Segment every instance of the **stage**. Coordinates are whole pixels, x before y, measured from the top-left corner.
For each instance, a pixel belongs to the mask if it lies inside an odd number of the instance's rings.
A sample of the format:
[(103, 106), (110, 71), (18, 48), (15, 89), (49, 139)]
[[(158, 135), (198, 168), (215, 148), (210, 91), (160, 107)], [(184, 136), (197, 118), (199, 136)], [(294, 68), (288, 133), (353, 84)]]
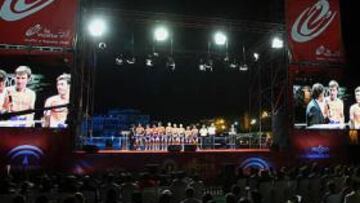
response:
[[(110, 150), (99, 150), (95, 153), (102, 154), (167, 154), (172, 153), (170, 154), (177, 153), (191, 154), (196, 153), (204, 154), (211, 153), (239, 153), (250, 152), (254, 153), (261, 152), (270, 152), (270, 149), (207, 149), (192, 151), (186, 151), (172, 152), (160, 150), (147, 150), (149, 151), (141, 150), (138, 151), (134, 150), (114, 150), (108, 149)], [(82, 154), (89, 153), (83, 150), (79, 150), (74, 152), (78, 154)]]
[(200, 174), (203, 178), (209, 178), (217, 175), (226, 168), (231, 168), (234, 172), (241, 167), (246, 168), (253, 167), (267, 169), (280, 166), (284, 161), (285, 154), (281, 154), (277, 152), (273, 152), (268, 149), (209, 149), (211, 150), (183, 151), (178, 152), (158, 151), (137, 151), (115, 150), (101, 150), (91, 153), (83, 151), (75, 151), (74, 156), (75, 160), (72, 164), (72, 172), (83, 174), (99, 171), (103, 171), (116, 170), (114, 171), (125, 170), (135, 172), (139, 172), (145, 170), (149, 166), (153, 166), (158, 170), (170, 172), (173, 171), (182, 170), (192, 174), (196, 173)]

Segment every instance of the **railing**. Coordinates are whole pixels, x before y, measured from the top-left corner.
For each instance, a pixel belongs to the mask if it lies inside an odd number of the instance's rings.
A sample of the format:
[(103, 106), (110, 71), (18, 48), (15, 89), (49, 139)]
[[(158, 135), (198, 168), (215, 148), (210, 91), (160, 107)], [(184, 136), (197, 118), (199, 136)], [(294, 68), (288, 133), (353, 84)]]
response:
[(131, 137), (127, 135), (105, 137), (107, 136), (99, 137), (83, 137), (81, 141), (82, 145), (94, 145), (101, 149), (126, 150), (136, 150), (140, 151), (153, 150), (159, 150), (166, 151), (169, 145), (181, 145), (183, 150), (185, 147), (185, 145), (197, 145), (197, 149), (235, 149), (258, 148), (266, 148), (269, 144), (264, 136), (262, 135), (260, 140), (260, 133), (244, 133), (242, 134), (231, 135), (217, 136), (207, 136), (203, 137), (199, 136), (196, 143), (192, 144), (189, 144), (185, 142), (181, 142), (173, 143), (170, 141), (165, 140), (153, 142), (144, 140), (145, 138), (140, 142), (136, 143), (135, 138)]

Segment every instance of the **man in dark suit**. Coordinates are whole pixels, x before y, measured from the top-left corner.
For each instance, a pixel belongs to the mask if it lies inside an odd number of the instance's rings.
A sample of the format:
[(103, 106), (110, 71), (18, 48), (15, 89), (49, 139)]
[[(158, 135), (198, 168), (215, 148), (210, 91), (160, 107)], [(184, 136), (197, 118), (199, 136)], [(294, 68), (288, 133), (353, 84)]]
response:
[(319, 83), (315, 83), (312, 87), (312, 99), (307, 106), (306, 113), (306, 120), (307, 126), (310, 126), (316, 124), (324, 124), (326, 123), (326, 119), (323, 113), (322, 108), (326, 108), (322, 107), (324, 100), (324, 89), (323, 85)]

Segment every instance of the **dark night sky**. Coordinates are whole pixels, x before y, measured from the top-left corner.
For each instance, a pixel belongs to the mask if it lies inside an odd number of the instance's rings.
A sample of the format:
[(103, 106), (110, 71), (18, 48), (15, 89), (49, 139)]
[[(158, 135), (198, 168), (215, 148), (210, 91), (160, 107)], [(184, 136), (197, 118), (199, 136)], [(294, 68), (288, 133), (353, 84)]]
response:
[[(149, 114), (155, 119), (172, 119), (176, 120), (210, 118), (214, 116), (240, 116), (248, 109), (248, 89), (249, 73), (232, 72), (221, 70), (211, 73), (201, 73), (197, 71), (197, 65), (202, 52), (206, 51), (206, 42), (211, 28), (204, 30), (181, 28), (174, 28), (176, 35), (174, 39), (175, 59), (177, 63), (177, 72), (168, 72), (162, 64), (152, 70), (146, 69), (143, 64), (144, 57), (152, 47), (149, 38), (150, 27), (136, 25), (120, 24), (113, 24), (111, 33), (105, 40), (108, 46), (106, 50), (99, 53), (96, 86), (95, 113), (102, 113), (111, 108), (130, 108), (139, 109)], [(281, 1), (271, 0), (241, 0), (236, 7), (231, 1), (191, 1), (187, 0), (177, 1), (135, 1), (121, 1), (103, 0), (96, 3), (102, 7), (107, 7), (133, 10), (207, 17), (219, 17), (227, 19), (272, 22), (279, 22), (283, 21), (282, 12), (283, 7)], [(348, 61), (347, 73), (351, 76), (354, 72), (355, 62), (355, 54), (351, 44), (355, 36), (351, 29), (351, 25), (354, 25), (354, 13), (350, 12), (353, 3), (346, 1), (341, 4), (343, 10), (342, 14), (343, 32)], [(134, 66), (118, 67), (114, 65), (114, 58), (116, 54), (128, 51), (132, 32), (135, 38), (135, 51), (141, 64)], [(239, 32), (232, 32), (229, 40), (239, 39), (243, 41), (234, 40), (230, 49), (233, 53), (239, 53), (241, 43), (251, 46), (261, 35), (255, 33)], [(161, 54), (166, 55), (168, 47), (164, 46), (157, 49)], [(191, 51), (185, 55), (178, 50)], [(223, 67), (220, 62), (216, 67)], [(220, 49), (216, 53), (222, 53)]]

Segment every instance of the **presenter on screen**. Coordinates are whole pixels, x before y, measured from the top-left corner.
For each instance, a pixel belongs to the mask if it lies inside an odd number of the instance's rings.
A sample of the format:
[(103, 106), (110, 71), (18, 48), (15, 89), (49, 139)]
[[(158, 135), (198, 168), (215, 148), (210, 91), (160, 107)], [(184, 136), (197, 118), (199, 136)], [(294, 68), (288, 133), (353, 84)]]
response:
[(325, 124), (326, 122), (325, 104), (324, 101), (324, 89), (323, 85), (319, 83), (315, 83), (312, 87), (312, 99), (307, 106), (306, 113), (306, 122), (308, 127), (317, 124)]
[[(70, 104), (69, 103), (70, 89), (71, 75), (65, 73), (59, 76), (58, 76), (56, 85), (58, 94), (50, 97), (47, 99), (44, 106), (47, 107), (51, 107)], [(57, 128), (63, 128), (67, 126), (66, 122), (68, 113), (68, 108), (66, 107), (63, 107), (59, 108), (52, 108), (54, 109), (44, 111), (44, 127)]]
[(6, 72), (0, 69), (0, 114), (5, 112), (8, 111), (8, 97), (6, 88), (5, 84), (7, 75)]
[(356, 103), (351, 106), (350, 109), (350, 128), (353, 129), (360, 129), (360, 86), (355, 89), (355, 95)]

